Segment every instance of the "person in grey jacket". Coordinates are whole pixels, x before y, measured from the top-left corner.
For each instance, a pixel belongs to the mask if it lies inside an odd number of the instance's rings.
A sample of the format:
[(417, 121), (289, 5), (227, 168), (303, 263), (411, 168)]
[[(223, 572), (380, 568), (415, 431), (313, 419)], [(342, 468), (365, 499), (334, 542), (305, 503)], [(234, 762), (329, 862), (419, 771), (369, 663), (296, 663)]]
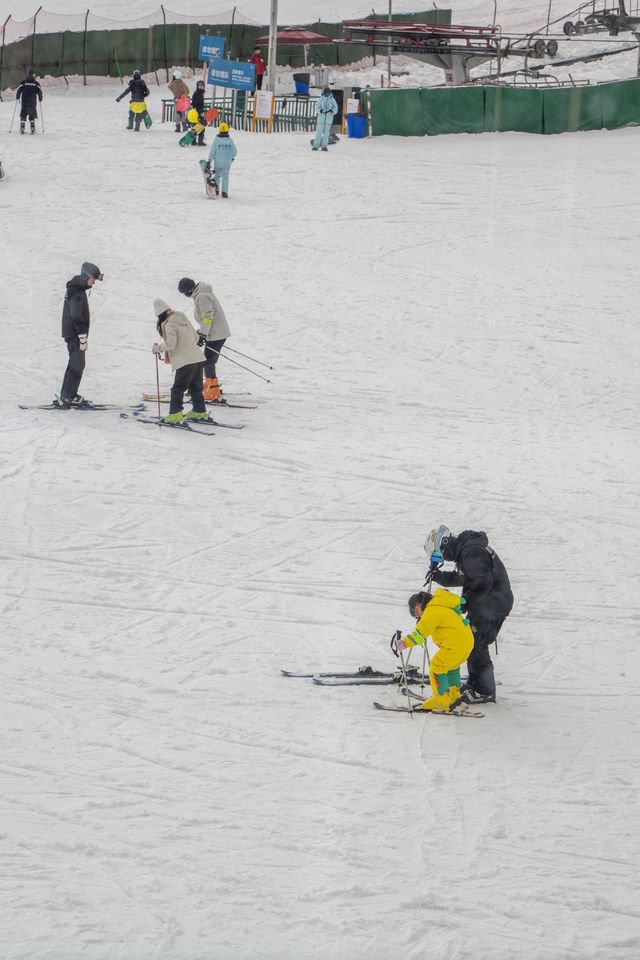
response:
[(222, 394), (216, 372), (216, 365), (223, 345), (230, 334), (229, 326), (223, 309), (210, 284), (201, 282), (197, 283), (192, 279), (184, 277), (178, 283), (179, 292), (194, 300), (194, 318), (198, 326), (198, 332), (205, 341), (205, 356), (204, 375), (205, 379), (203, 393), (206, 402), (221, 402)]
[(167, 353), (175, 376), (170, 395), (170, 413), (163, 419), (168, 423), (181, 423), (183, 416), (183, 407), (184, 393), (189, 392), (193, 409), (186, 415), (186, 419), (206, 419), (207, 415), (202, 392), (202, 371), (204, 360), (199, 344), (199, 338), (185, 314), (173, 311), (162, 299), (155, 299), (152, 304), (157, 320), (157, 329), (162, 339), (160, 343), (153, 343), (152, 352), (156, 354)]

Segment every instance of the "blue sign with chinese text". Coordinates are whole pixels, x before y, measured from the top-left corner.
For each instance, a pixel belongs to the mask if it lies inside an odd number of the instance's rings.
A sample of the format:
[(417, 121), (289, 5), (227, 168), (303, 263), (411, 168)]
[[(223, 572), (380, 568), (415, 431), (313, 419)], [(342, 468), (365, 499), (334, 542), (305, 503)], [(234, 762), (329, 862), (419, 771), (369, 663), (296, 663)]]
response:
[(253, 91), (254, 86), (255, 68), (254, 64), (238, 61), (224, 60), (220, 59), (209, 63), (208, 78), (208, 83), (212, 85), (241, 90)]
[(199, 58), (202, 61), (210, 61), (214, 59), (220, 58), (224, 55), (225, 38), (212, 36), (206, 36), (200, 35)]

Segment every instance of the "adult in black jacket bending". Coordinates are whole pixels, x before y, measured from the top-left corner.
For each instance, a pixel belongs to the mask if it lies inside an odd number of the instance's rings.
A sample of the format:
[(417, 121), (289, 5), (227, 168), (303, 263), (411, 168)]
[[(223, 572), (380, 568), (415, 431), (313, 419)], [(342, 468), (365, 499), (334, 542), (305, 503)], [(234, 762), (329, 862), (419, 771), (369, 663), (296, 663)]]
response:
[(129, 111), (129, 116), (127, 129), (134, 129), (134, 120), (136, 132), (140, 130), (141, 121), (145, 120), (145, 127), (148, 114), (145, 98), (151, 94), (146, 83), (142, 78), (139, 70), (135, 70), (127, 87), (116, 99), (117, 103), (129, 93), (131, 96)]
[(30, 119), (31, 134), (35, 134), (36, 126), (35, 122), (37, 118), (37, 105), (38, 101), (42, 101), (43, 95), (41, 87), (36, 78), (34, 70), (30, 69), (25, 78), (16, 90), (16, 100), (21, 100), (20, 125), (20, 133), (24, 135), (25, 131), (26, 120)]
[(62, 336), (68, 347), (69, 359), (59, 396), (55, 402), (64, 408), (89, 406), (92, 405), (77, 393), (84, 372), (90, 322), (90, 314), (87, 293), (97, 280), (102, 280), (103, 276), (97, 266), (89, 262), (84, 262), (81, 267), (81, 273), (67, 282), (62, 317)]
[(455, 562), (456, 571), (447, 572), (437, 569), (432, 572), (432, 579), (443, 586), (462, 586), (462, 595), (466, 601), (465, 612), (469, 619), (474, 635), (474, 648), (468, 659), (469, 682), (463, 690), (467, 702), (486, 702), (495, 700), (496, 690), (493, 665), (489, 652), (489, 646), (495, 642), (502, 624), (512, 609), (513, 597), (507, 572), (502, 562), (490, 546), (485, 533), (468, 530), (456, 535), (443, 536), (440, 542), (440, 550), (444, 560)]

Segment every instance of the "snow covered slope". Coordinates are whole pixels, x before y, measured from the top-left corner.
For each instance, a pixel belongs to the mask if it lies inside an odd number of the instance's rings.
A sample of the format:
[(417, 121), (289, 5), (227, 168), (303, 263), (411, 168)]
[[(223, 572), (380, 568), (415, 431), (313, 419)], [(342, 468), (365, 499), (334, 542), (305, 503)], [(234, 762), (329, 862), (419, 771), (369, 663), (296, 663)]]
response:
[[(639, 217), (637, 129), (548, 137), (512, 134), (342, 141), (326, 154), (309, 152), (308, 135), (238, 135), (229, 201), (206, 202), (195, 149), (179, 150), (152, 94), (150, 132), (125, 132), (126, 108), (107, 85), (50, 89), (45, 100), (46, 135), (8, 137), (13, 104), (0, 102), (2, 244), (4, 389), (0, 403), (2, 691), (2, 779), (0, 803), (5, 865), (0, 912), (3, 960), (463, 960), (635, 960), (640, 950), (638, 754), (638, 365), (635, 252)], [(394, 689), (327, 689), (280, 677), (279, 668), (392, 667), (389, 636), (412, 625), (405, 600), (424, 580), (424, 532), (441, 522), (486, 530), (511, 573), (517, 603), (499, 641), (499, 699), (477, 722), (375, 713), (371, 701), (401, 702)], [(67, 356), (58, 330), (64, 283), (88, 257), (106, 274), (91, 296), (93, 319), (83, 393), (96, 400), (132, 402), (155, 386), (153, 297), (188, 310), (175, 285), (183, 274), (212, 281), (229, 317), (235, 348), (274, 365), (270, 386), (221, 360), (225, 388), (252, 391), (259, 409), (218, 414), (246, 428), (203, 438), (121, 420), (116, 413), (23, 413), (17, 403), (48, 400), (59, 387)]]

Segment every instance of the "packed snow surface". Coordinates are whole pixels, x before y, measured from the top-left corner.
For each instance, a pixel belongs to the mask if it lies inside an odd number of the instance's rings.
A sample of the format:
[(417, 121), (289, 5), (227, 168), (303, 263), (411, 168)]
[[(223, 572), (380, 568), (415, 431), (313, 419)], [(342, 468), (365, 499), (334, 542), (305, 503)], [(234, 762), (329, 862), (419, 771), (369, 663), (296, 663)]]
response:
[[(4, 382), (0, 421), (2, 672), (2, 837), (5, 857), (0, 914), (3, 960), (585, 960), (635, 960), (640, 953), (638, 692), (638, 366), (636, 251), (640, 218), (637, 128), (548, 137), (515, 134), (342, 140), (325, 154), (309, 152), (309, 134), (255, 135), (239, 132), (228, 201), (206, 201), (195, 148), (178, 149), (172, 125), (159, 123), (162, 89), (152, 88), (150, 131), (127, 133), (119, 83), (45, 87), (44, 135), (18, 137), (10, 96), (0, 103)], [(424, 534), (439, 523), (486, 531), (511, 574), (516, 603), (498, 642), (498, 700), (479, 721), (375, 712), (371, 702), (403, 703), (395, 688), (323, 688), (279, 671), (395, 667), (388, 641), (396, 628), (412, 628), (405, 599), (424, 583)], [(182, 275), (212, 282), (231, 323), (229, 346), (273, 367), (273, 371), (231, 352), (218, 368), (226, 391), (250, 391), (257, 410), (215, 410), (218, 419), (245, 427), (201, 437), (123, 420), (115, 412), (21, 412), (19, 402), (47, 402), (59, 388), (67, 358), (59, 323), (65, 284), (87, 258), (106, 274), (91, 294), (92, 324), (82, 393), (96, 401), (132, 403), (156, 387), (154, 297), (191, 313), (175, 286)], [(270, 385), (230, 362), (233, 358), (271, 379)], [(172, 381), (161, 365), (161, 390)]]

